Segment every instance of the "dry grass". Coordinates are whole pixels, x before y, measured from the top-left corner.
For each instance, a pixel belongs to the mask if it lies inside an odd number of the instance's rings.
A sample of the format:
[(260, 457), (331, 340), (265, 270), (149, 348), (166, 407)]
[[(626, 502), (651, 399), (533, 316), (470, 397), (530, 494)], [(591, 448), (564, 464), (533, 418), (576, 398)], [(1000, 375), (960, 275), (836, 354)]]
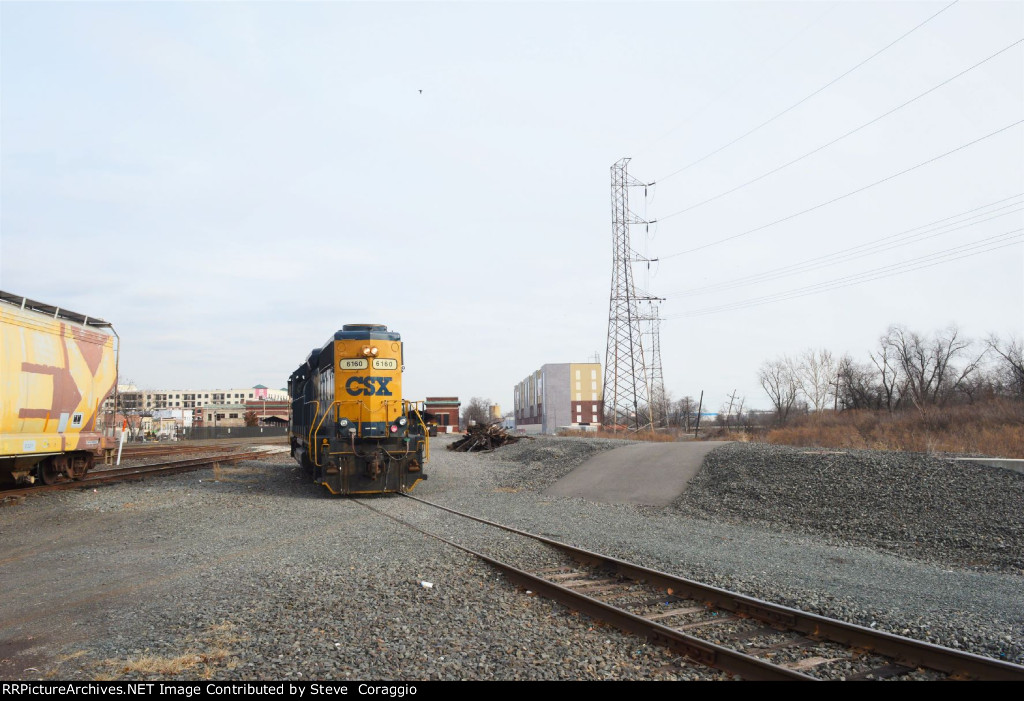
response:
[(186, 674), (191, 677), (207, 679), (212, 679), (217, 668), (232, 669), (235, 665), (229, 647), (243, 640), (241, 636), (237, 635), (232, 624), (226, 622), (209, 627), (201, 639), (194, 642), (194, 647), (198, 648), (173, 657), (166, 657), (151, 655), (144, 655), (126, 660), (105, 660), (100, 665), (106, 669), (101, 673), (104, 680), (117, 680), (126, 676), (150, 678), (171, 677)]
[(144, 655), (134, 659), (130, 659), (122, 663), (118, 662), (113, 665), (121, 674), (136, 674), (148, 677), (157, 676), (167, 676), (178, 675), (197, 666), (203, 662), (202, 656), (198, 654), (185, 654), (172, 658)]
[(636, 441), (661, 442), (673, 442), (677, 440), (677, 436), (671, 433), (644, 431), (637, 432), (629, 431), (619, 431), (615, 432), (602, 429), (597, 431), (562, 431), (558, 435), (570, 437), (612, 439)]
[(885, 411), (878, 412), (859, 410), (797, 417), (784, 427), (769, 431), (764, 439), (771, 443), (832, 448), (873, 449), (974, 454), (1010, 458), (1024, 458), (1024, 403), (1005, 400), (923, 411), (911, 410), (890, 414)]
[(254, 467), (244, 467), (226, 466), (222, 467), (219, 463), (215, 463), (213, 467), (214, 481), (218, 482), (249, 483), (254, 483), (258, 481), (257, 479), (240, 479), (241, 476), (248, 475), (254, 475), (261, 472), (260, 468)]

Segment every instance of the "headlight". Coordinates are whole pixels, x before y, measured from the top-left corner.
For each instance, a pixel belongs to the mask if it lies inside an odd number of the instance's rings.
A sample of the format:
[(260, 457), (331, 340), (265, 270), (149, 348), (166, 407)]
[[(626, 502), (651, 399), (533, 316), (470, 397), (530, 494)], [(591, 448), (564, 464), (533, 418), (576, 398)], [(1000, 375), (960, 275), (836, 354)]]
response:
[(398, 425), (404, 427), (407, 423), (407, 419), (403, 416), (398, 419), (397, 422)]
[(344, 427), (348, 426), (349, 422), (347, 418), (341, 418), (338, 423), (339, 423), (339, 426)]

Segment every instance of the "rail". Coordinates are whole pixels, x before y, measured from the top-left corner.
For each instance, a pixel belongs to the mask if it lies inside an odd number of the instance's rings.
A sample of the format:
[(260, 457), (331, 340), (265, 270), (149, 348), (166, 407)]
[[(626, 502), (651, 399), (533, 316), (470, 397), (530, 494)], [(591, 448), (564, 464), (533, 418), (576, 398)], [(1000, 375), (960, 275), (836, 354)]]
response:
[[(562, 552), (583, 567), (561, 566), (531, 573), (454, 542), (362, 503), (369, 509), (484, 560), (520, 584), (631, 633), (642, 635), (698, 662), (751, 679), (816, 679), (809, 672), (830, 664), (864, 657), (863, 669), (845, 677), (851, 679), (900, 677), (922, 668), (950, 679), (968, 679), (1024, 681), (1024, 666), (927, 643), (778, 605), (589, 551), (405, 494), (406, 498), (443, 511), (534, 540)], [(831, 645), (842, 649), (828, 651), (838, 657), (817, 656), (799, 657), (780, 663), (693, 635), (691, 631), (699, 631), (768, 656), (791, 654), (811, 646)], [(631, 588), (650, 589), (640, 606), (655, 603), (661, 607), (656, 613), (638, 614), (612, 602), (637, 595)], [(744, 627), (731, 632), (714, 632), (723, 622), (744, 623)], [(786, 639), (754, 648), (752, 641), (780, 636)], [(697, 616), (696, 620), (672, 627), (663, 621)]]

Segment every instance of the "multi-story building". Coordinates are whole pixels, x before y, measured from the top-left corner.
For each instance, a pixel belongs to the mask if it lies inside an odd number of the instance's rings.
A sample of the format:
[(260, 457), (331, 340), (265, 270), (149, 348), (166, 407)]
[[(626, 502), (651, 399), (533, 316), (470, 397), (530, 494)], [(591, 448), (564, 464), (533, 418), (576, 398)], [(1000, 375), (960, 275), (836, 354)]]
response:
[[(194, 409), (193, 414), (199, 422), (205, 418), (202, 410), (212, 405), (243, 405), (249, 402), (288, 402), (287, 390), (272, 390), (262, 385), (249, 388), (218, 389), (140, 390), (133, 385), (118, 385), (118, 409), (121, 414), (146, 413), (164, 409)], [(103, 408), (106, 413), (114, 410), (114, 396), (112, 395), (104, 403)]]
[(601, 367), (599, 363), (561, 363), (543, 365), (540, 369), (532, 373), (514, 387), (514, 414), (516, 427), (532, 432), (552, 434), (562, 427), (596, 426), (601, 424), (603, 415), (603, 393)]

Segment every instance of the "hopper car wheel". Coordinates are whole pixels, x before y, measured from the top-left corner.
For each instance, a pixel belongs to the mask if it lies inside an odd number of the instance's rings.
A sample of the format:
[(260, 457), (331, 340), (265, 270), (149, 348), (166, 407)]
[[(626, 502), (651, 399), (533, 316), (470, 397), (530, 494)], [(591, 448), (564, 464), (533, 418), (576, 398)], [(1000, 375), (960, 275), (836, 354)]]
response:
[(72, 459), (71, 466), (71, 476), (73, 480), (78, 481), (82, 479), (87, 472), (91, 470), (94, 464), (94, 459), (91, 455), (87, 457), (77, 457)]
[(52, 458), (41, 461), (39, 468), (39, 476), (44, 484), (49, 485), (56, 483), (60, 475), (59, 469)]

